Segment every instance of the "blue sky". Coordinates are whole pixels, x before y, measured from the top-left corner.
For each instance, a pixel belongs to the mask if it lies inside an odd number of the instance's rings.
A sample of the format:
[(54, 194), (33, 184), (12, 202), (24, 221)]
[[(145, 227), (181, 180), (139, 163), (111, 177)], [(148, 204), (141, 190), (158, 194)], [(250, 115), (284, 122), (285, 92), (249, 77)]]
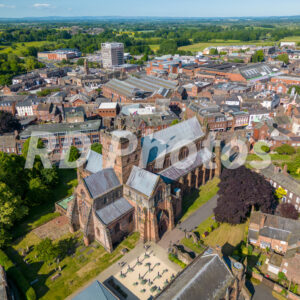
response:
[(249, 1), (245, 0), (151, 0), (0, 0), (0, 17), (30, 17), (59, 16), (158, 16), (181, 17), (219, 17), (252, 16), (275, 16), (300, 15), (300, 0), (253, 0)]

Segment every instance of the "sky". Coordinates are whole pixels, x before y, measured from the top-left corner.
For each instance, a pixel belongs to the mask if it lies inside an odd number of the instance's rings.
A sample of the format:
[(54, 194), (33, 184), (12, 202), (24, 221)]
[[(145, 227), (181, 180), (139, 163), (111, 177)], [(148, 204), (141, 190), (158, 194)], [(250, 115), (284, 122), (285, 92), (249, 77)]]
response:
[(58, 16), (145, 16), (172, 17), (233, 17), (256, 16), (281, 16), (300, 15), (300, 0), (253, 0), (249, 1), (245, 0), (152, 0), (0, 0), (0, 17), (4, 18), (19, 17), (35, 17)]

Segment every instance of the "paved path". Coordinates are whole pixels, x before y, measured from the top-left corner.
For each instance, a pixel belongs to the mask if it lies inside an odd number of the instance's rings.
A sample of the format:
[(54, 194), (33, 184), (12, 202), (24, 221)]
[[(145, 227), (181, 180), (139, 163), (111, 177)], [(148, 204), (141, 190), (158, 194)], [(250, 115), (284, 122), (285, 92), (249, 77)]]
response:
[(277, 300), (273, 297), (271, 289), (265, 285), (263, 284), (261, 284), (257, 286), (254, 286), (254, 289), (255, 291), (252, 299), (255, 300)]
[(183, 222), (178, 226), (178, 227), (182, 229), (182, 230), (191, 231), (195, 229), (204, 221), (212, 215), (213, 215), (213, 210), (217, 205), (218, 194), (204, 204), (195, 212)]
[(162, 247), (166, 249), (169, 247), (170, 243), (177, 243), (184, 238), (185, 234), (184, 235), (184, 230), (189, 231), (191, 231), (198, 227), (199, 225), (213, 214), (213, 209), (216, 207), (217, 203), (218, 195), (216, 195), (204, 204), (195, 212), (183, 222), (179, 225), (173, 230), (164, 234), (163, 238), (157, 243)]

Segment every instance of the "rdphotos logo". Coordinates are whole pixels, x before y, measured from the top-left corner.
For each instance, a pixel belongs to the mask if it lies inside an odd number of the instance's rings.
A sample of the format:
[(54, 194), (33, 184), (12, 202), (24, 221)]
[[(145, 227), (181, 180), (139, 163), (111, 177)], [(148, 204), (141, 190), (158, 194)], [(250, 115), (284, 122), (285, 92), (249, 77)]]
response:
[[(245, 164), (249, 153), (247, 143), (241, 139), (233, 139), (226, 144), (221, 146), (219, 141), (214, 140), (214, 135), (210, 133), (202, 143), (201, 149), (197, 151), (197, 146), (194, 140), (185, 139), (177, 142), (170, 148), (168, 142), (155, 138), (153, 134), (148, 136), (143, 139), (139, 164), (140, 168), (146, 168), (152, 151), (155, 150), (156, 156), (154, 168), (158, 170), (163, 169), (165, 159), (168, 152), (170, 155), (170, 166), (174, 166), (178, 169), (186, 169), (194, 165), (196, 160), (200, 159), (206, 169), (216, 169), (217, 165), (216, 161), (219, 160), (223, 167), (230, 169), (236, 169)], [(87, 161), (91, 145), (90, 138), (82, 132), (72, 132), (65, 137), (61, 150), (59, 162), (59, 168), (64, 169), (71, 169), (83, 166)], [(44, 168), (52, 168), (51, 155), (55, 150), (58, 140), (56, 136), (50, 132), (33, 132), (31, 136), (27, 155), (25, 168), (32, 168), (36, 157), (39, 156), (42, 162)], [(125, 157), (132, 154), (136, 151), (139, 142), (137, 137), (134, 133), (124, 130), (116, 130), (111, 133), (112, 138), (109, 147), (109, 153), (106, 153), (106, 166), (113, 168), (118, 157)], [(253, 151), (259, 157), (260, 161), (250, 161), (249, 164), (253, 169), (263, 169), (267, 167), (271, 164), (271, 158), (269, 154), (263, 151), (263, 147), (268, 145), (265, 141), (260, 141), (255, 144)], [(74, 162), (69, 162), (70, 154), (70, 150), (74, 140), (80, 145), (80, 157)], [(217, 147), (221, 147), (220, 152), (220, 157), (216, 157), (214, 150)], [(184, 148), (187, 154), (184, 158), (179, 155)], [(38, 147), (40, 138), (43, 141), (44, 147)], [(122, 147), (122, 141), (126, 141), (127, 147)]]

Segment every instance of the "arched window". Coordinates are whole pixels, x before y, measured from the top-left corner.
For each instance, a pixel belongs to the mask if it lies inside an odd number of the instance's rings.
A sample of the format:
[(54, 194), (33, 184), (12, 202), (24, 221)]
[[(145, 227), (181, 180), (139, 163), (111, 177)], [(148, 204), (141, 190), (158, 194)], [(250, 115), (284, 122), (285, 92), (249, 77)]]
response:
[(120, 225), (118, 222), (115, 226), (115, 233), (118, 233), (120, 230)]
[(100, 232), (99, 228), (96, 228), (96, 232), (97, 236), (100, 236)]

